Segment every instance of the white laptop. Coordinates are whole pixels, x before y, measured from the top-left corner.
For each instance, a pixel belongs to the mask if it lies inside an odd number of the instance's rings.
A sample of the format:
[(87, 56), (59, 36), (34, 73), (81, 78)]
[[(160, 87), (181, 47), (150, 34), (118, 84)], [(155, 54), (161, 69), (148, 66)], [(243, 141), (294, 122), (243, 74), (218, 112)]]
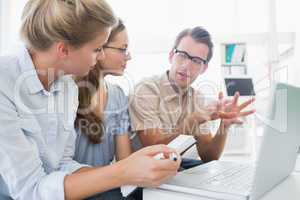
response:
[(263, 140), (255, 163), (242, 163), (219, 161), (215, 161), (181, 172), (165, 184), (161, 185), (159, 188), (197, 195), (214, 199), (237, 200), (242, 200), (249, 199), (254, 200), (258, 199), (264, 194), (283, 181), (294, 169), (300, 144), (300, 130), (299, 126), (300, 110), (300, 88), (295, 87), (279, 82), (273, 90), (273, 98), (270, 105), (270, 118), (265, 123)]

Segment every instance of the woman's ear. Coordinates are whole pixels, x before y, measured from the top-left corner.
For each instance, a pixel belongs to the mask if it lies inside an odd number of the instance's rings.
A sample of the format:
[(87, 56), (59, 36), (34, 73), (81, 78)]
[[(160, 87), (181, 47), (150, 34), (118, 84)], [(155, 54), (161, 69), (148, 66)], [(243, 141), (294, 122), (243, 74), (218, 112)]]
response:
[(61, 58), (66, 58), (64, 57), (68, 56), (69, 52), (69, 46), (67, 45), (63, 42), (60, 42), (56, 43), (56, 52), (58, 57)]

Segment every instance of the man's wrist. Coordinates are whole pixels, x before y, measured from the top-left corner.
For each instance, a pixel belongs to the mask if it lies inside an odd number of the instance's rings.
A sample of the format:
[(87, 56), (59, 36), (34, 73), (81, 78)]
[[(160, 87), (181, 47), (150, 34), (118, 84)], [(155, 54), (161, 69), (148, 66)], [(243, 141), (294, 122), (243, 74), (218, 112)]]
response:
[(223, 132), (227, 132), (231, 125), (232, 124), (223, 120), (221, 120), (220, 127), (221, 128)]

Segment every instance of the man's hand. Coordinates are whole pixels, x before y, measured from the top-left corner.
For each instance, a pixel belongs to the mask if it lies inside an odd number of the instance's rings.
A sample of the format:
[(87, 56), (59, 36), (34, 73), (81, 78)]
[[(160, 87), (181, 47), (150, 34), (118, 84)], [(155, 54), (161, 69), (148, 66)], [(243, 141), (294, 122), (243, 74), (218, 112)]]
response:
[[(242, 121), (238, 118), (247, 116), (252, 114), (256, 111), (254, 109), (247, 111), (242, 111), (256, 100), (253, 98), (245, 102), (240, 105), (238, 105), (239, 96), (240, 96), (238, 92), (236, 92), (232, 100), (228, 100), (228, 99), (224, 100), (224, 97), (222, 92), (219, 93), (218, 101), (213, 103), (209, 105), (205, 108), (208, 114), (205, 115), (207, 121), (211, 120), (222, 119), (223, 125), (227, 128), (232, 124), (242, 124)], [(203, 117), (203, 113), (202, 115), (202, 119)]]
[(237, 91), (232, 100), (225, 100), (222, 92), (219, 93), (218, 101), (214, 102), (203, 109), (193, 113), (187, 116), (184, 120), (180, 130), (181, 134), (191, 133), (195, 124), (202, 124), (206, 122), (215, 120), (220, 119), (222, 120), (222, 125), (226, 128), (233, 124), (240, 124), (244, 123), (238, 118), (247, 116), (252, 114), (256, 111), (254, 109), (247, 111), (242, 111), (256, 100), (253, 98), (245, 102), (238, 106), (239, 94)]
[(217, 107), (217, 111), (215, 115), (221, 119), (225, 128), (228, 128), (230, 125), (235, 124), (242, 124), (243, 122), (238, 118), (243, 117), (253, 114), (256, 110), (254, 109), (247, 111), (242, 111), (246, 108), (256, 100), (253, 98), (249, 100), (246, 101), (240, 105), (238, 105), (239, 96), (240, 96), (238, 92), (235, 93), (233, 100), (223, 100), (223, 94), (221, 91), (219, 94), (219, 101)]

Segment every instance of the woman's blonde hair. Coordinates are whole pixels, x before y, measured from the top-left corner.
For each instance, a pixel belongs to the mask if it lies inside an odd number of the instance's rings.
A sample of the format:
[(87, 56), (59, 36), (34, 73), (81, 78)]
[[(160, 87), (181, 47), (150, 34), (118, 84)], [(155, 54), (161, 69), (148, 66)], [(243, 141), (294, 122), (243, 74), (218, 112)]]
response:
[(84, 44), (94, 39), (106, 28), (114, 26), (117, 20), (110, 6), (103, 0), (29, 0), (25, 6), (22, 16), (21, 37), (29, 49), (38, 50), (42, 51), (47, 49), (52, 46), (53, 43), (60, 41), (65, 42), (75, 48), (78, 48)]

